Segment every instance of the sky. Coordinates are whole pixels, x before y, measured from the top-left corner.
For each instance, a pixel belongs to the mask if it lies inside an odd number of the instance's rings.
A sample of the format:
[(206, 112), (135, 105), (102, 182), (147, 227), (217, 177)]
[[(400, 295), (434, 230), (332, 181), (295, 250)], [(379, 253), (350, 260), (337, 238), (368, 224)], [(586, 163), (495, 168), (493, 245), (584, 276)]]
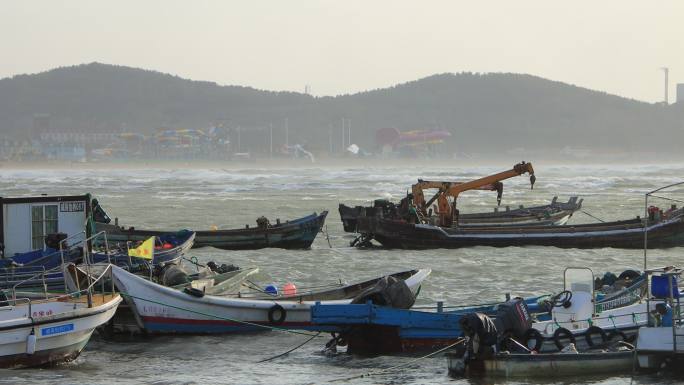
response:
[(107, 1), (85, 0), (0, 0), (0, 78), (85, 63), (98, 62), (150, 69), (192, 79), (271, 90), (303, 91), (308, 84), (313, 95), (336, 95), (386, 87), (444, 72), (503, 72), (526, 73), (648, 102), (664, 100), (664, 78), (661, 66), (670, 68), (670, 103), (675, 100), (675, 83), (684, 83), (684, 1), (578, 0), (569, 1), (483, 0), (413, 1), (391, 0), (264, 0), (224, 1), (125, 0)]

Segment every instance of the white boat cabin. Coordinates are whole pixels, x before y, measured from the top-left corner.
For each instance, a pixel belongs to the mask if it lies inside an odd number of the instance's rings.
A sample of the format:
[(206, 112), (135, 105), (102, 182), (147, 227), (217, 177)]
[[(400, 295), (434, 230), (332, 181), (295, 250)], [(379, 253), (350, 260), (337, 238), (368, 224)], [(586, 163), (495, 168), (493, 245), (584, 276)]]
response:
[(0, 247), (3, 257), (10, 257), (17, 253), (22, 253), (45, 248), (45, 240), (48, 234), (63, 233), (69, 237), (85, 231), (90, 232), (87, 225), (91, 209), (91, 196), (87, 194), (75, 196), (44, 196), (34, 197), (0, 198), (0, 204), (2, 208), (2, 215), (0, 219)]

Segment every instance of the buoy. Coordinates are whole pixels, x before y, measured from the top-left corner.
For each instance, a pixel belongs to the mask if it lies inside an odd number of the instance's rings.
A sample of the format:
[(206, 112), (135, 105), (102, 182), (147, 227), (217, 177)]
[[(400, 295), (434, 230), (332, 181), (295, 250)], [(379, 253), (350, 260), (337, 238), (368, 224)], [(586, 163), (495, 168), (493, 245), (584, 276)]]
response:
[(294, 283), (289, 282), (285, 284), (282, 289), (284, 295), (287, 296), (293, 296), (297, 294), (297, 289)]
[(169, 243), (164, 243), (162, 247), (164, 249), (172, 249), (173, 247), (173, 245)]
[(26, 353), (30, 355), (34, 354), (35, 353), (36, 343), (36, 336), (34, 330), (35, 329), (32, 329), (27, 339), (27, 346)]
[(265, 287), (264, 290), (265, 293), (270, 294), (276, 296), (278, 295), (278, 290), (276, 285), (274, 284), (270, 284)]

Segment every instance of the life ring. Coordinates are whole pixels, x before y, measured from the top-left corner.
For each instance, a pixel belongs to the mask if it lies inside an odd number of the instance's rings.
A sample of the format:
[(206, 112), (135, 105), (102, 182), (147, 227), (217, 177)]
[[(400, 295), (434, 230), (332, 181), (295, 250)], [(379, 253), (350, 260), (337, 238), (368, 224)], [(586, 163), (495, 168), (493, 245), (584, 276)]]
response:
[(561, 340), (566, 339), (570, 341), (570, 343), (575, 343), (576, 341), (575, 337), (570, 330), (561, 327), (556, 330), (553, 335), (554, 344), (555, 344), (559, 351), (563, 349), (565, 347), (564, 346), (561, 342)]
[(616, 338), (614, 337), (618, 337), (620, 338), (616, 341), (627, 341), (628, 339), (627, 335), (623, 332), (619, 330), (615, 329), (610, 332), (607, 337), (608, 341), (612, 341)]
[[(543, 345), (543, 337), (540, 332), (536, 329), (530, 327), (525, 333), (523, 337), (523, 342), (524, 346), (531, 350), (539, 352)], [(529, 342), (531, 340), (535, 341), (534, 347), (530, 348)]]
[[(287, 314), (286, 315), (286, 311), (280, 304), (276, 304), (270, 308), (268, 312), (268, 319), (270, 323), (277, 325), (281, 324), (285, 321)], [(280, 316), (276, 319), (273, 315), (277, 312), (279, 312)]]
[(595, 345), (592, 335), (596, 334), (597, 332), (600, 336), (602, 341), (602, 343), (608, 342), (608, 338), (606, 332), (601, 328), (597, 326), (590, 326), (585, 333), (585, 339), (589, 347), (594, 347)]
[(187, 294), (196, 297), (201, 298), (203, 297), (205, 293), (203, 291), (196, 288), (188, 287), (186, 287), (183, 291)]

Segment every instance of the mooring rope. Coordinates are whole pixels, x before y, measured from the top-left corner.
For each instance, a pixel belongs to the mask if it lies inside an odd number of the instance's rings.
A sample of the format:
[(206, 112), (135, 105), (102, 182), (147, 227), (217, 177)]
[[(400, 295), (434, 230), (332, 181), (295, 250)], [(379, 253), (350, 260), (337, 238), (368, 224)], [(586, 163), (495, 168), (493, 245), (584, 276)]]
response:
[(119, 292), (122, 296), (131, 298), (173, 308), (191, 313), (202, 315), (218, 319), (261, 328), (293, 334), (311, 337), (319, 337), (320, 332), (316, 334), (287, 329), (275, 326), (265, 325), (247, 321), (239, 320), (208, 313), (193, 310), (148, 299), (135, 296), (125, 292)]
[(308, 339), (302, 343), (291, 349), (285, 352), (269, 358), (258, 361), (257, 362), (257, 363), (261, 363), (270, 361), (286, 355), (298, 349), (314, 339), (314, 338), (318, 337), (321, 333), (321, 332), (316, 333), (318, 334), (313, 335)]
[(581, 210), (579, 211), (599, 221), (603, 223), (605, 223), (605, 221), (587, 212), (583, 210)]
[(404, 363), (387, 368), (369, 372), (359, 375), (342, 378), (334, 379), (326, 382), (335, 382), (348, 381), (354, 379), (363, 378), (372, 376), (377, 375), (384, 374), (391, 371), (402, 368), (424, 359), (429, 358), (456, 346), (466, 341), (465, 337), (460, 339), (460, 340), (436, 351), (432, 352), (428, 354), (414, 359)]

